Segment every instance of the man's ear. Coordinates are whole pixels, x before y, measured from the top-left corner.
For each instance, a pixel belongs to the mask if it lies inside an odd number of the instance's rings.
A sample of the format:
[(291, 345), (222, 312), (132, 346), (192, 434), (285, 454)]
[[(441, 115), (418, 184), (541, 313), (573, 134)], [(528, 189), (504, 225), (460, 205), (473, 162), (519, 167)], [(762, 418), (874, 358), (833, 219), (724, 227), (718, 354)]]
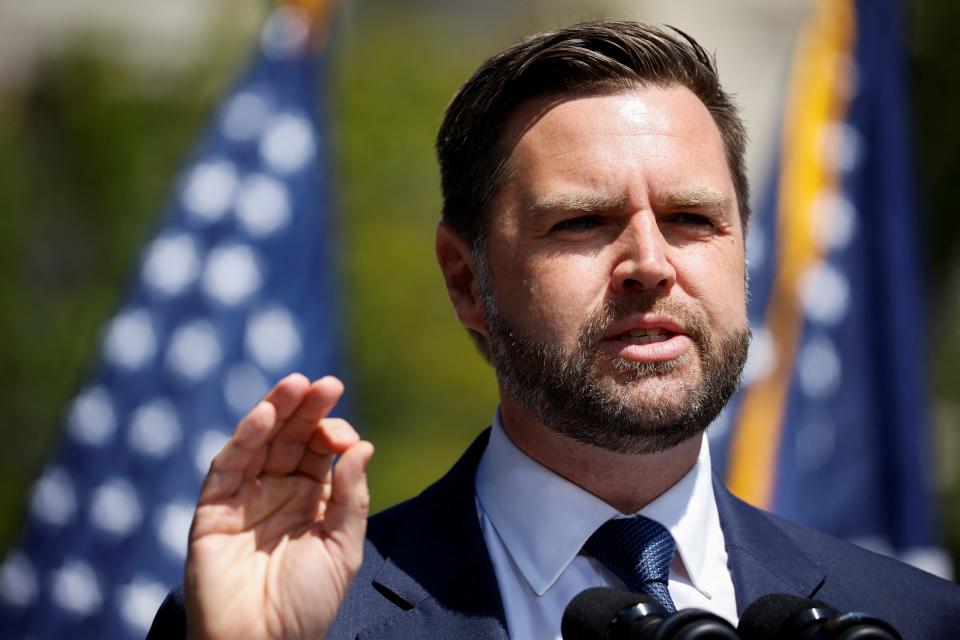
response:
[(484, 320), (483, 307), (475, 266), (471, 252), (452, 228), (442, 220), (437, 226), (436, 237), (436, 255), (445, 283), (449, 297), (459, 320), (464, 327), (487, 337), (488, 331)]

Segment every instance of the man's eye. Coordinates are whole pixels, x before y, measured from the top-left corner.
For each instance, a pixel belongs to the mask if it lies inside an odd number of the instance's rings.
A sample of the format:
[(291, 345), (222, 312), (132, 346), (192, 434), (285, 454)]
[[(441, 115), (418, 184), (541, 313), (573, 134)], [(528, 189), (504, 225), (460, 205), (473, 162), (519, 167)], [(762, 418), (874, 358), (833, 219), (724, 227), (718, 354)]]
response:
[(699, 214), (689, 213), (679, 213), (671, 218), (673, 222), (683, 225), (704, 230), (716, 228), (714, 222), (707, 216)]
[(592, 215), (587, 215), (564, 220), (553, 225), (551, 231), (583, 231), (594, 227), (600, 224), (600, 220), (598, 216)]

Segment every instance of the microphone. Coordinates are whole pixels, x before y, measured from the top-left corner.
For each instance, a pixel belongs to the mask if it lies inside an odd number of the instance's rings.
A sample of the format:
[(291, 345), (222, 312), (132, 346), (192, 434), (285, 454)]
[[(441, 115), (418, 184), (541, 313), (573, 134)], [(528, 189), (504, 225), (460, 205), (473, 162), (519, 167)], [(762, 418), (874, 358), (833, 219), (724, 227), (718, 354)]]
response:
[(758, 599), (748, 606), (741, 617), (737, 630), (742, 640), (902, 640), (900, 634), (888, 623), (863, 613), (852, 612), (841, 615), (835, 608), (824, 602), (786, 594), (769, 594)]
[(585, 590), (572, 599), (564, 611), (561, 624), (561, 633), (563, 640), (739, 640), (736, 631), (728, 622), (709, 612), (697, 609), (686, 609), (670, 615), (663, 606), (649, 595), (629, 592), (606, 587), (593, 587)]

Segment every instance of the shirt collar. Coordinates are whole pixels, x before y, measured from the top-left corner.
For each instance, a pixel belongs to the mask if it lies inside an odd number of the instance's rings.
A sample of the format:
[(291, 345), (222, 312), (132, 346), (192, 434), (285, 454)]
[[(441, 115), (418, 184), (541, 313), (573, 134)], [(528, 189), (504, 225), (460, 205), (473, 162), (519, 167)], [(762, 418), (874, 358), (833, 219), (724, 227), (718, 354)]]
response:
[[(552, 585), (577, 555), (590, 535), (607, 520), (622, 515), (613, 507), (535, 461), (516, 447), (503, 430), (498, 409), (494, 419), (489, 442), (478, 467), (475, 484), (478, 502), (533, 591), (540, 597)], [(638, 512), (660, 523), (670, 531), (676, 542), (679, 556), (693, 586), (706, 594), (702, 582), (706, 552), (703, 533), (708, 530), (710, 509), (714, 500), (711, 476), (709, 449), (704, 436), (697, 461), (692, 469), (678, 482)]]

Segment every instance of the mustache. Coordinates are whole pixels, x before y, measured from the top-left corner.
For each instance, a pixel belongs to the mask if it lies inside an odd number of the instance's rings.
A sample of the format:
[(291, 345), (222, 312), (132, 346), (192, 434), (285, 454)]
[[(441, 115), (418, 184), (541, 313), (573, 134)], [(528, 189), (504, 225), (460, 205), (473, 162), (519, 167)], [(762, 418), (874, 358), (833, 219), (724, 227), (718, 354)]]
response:
[(655, 294), (636, 294), (627, 299), (608, 300), (596, 311), (578, 333), (578, 344), (583, 348), (589, 348), (600, 342), (613, 325), (633, 315), (642, 314), (654, 314), (668, 317), (679, 325), (695, 344), (704, 345), (709, 335), (709, 328), (705, 314), (688, 306), (681, 302)]

